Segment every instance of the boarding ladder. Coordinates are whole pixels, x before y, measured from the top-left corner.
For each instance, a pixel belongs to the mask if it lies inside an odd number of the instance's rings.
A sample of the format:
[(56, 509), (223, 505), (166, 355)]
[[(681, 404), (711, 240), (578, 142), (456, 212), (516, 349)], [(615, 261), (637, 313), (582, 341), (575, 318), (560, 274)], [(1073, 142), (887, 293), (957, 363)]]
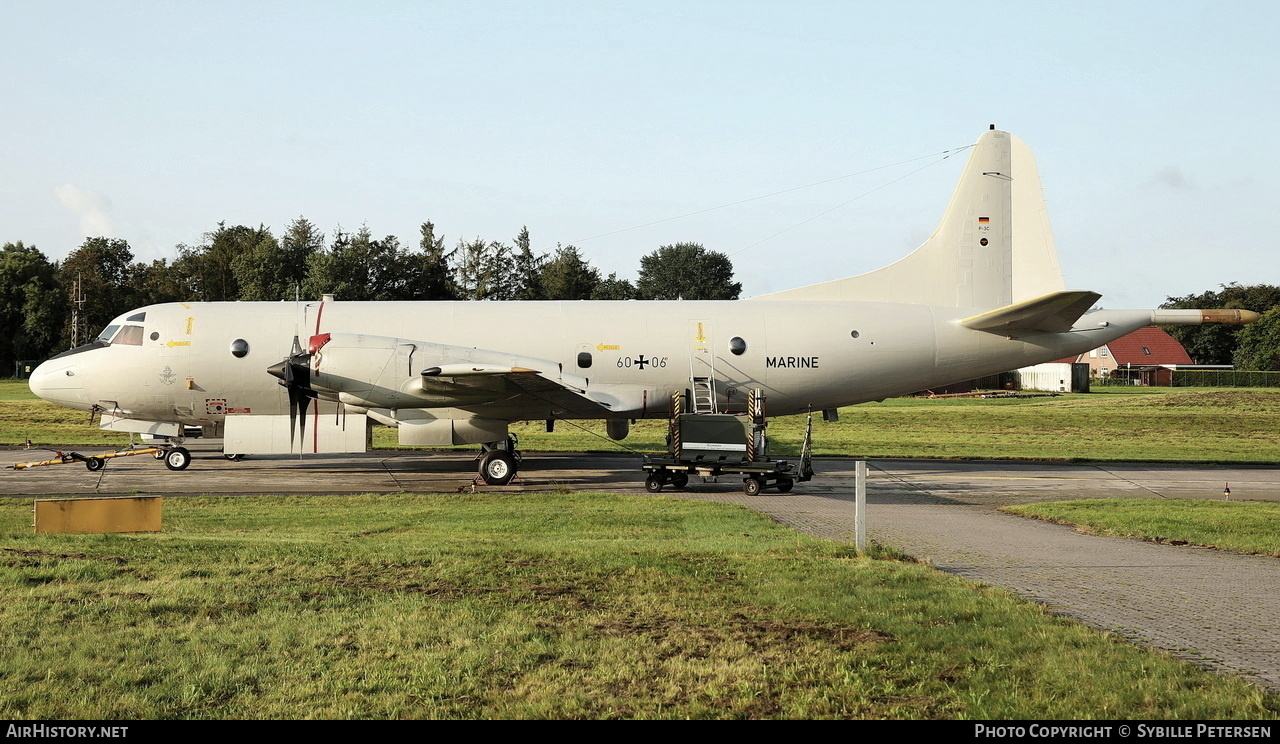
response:
[(692, 414), (716, 413), (715, 364), (715, 357), (708, 339), (704, 335), (700, 322), (690, 357), (690, 385)]

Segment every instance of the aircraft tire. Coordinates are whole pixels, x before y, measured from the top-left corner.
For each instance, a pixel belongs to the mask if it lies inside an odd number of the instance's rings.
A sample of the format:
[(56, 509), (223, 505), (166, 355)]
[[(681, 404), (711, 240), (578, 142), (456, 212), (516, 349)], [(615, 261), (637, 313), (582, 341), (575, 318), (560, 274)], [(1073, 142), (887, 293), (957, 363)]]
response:
[(238, 462), (242, 461), (246, 456), (242, 454), (224, 454), (224, 458), (229, 461), (234, 462)]
[(744, 480), (743, 489), (745, 494), (749, 496), (754, 496), (759, 495), (763, 488), (763, 484), (762, 481), (754, 477), (749, 477)]
[(98, 471), (105, 467), (106, 462), (103, 458), (95, 457), (90, 457), (85, 460), (85, 465), (88, 470), (92, 472)]
[(646, 479), (645, 484), (646, 491), (650, 493), (657, 493), (661, 491), (663, 487), (663, 481), (658, 475), (651, 475)]
[(189, 465), (192, 459), (190, 453), (184, 448), (180, 447), (176, 447), (169, 450), (165, 453), (164, 461), (167, 468), (173, 471), (178, 471), (186, 469)]
[(481, 478), (489, 485), (507, 485), (516, 475), (518, 468), (515, 458), (509, 453), (503, 450), (491, 450), (482, 458), (479, 470)]

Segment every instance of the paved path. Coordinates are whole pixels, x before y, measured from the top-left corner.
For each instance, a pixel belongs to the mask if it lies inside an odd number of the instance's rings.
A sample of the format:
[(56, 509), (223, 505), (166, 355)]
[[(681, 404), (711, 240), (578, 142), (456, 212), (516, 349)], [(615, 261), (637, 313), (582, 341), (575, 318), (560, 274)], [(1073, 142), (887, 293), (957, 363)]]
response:
[[(1280, 693), (1280, 559), (1082, 534), (1071, 528), (1002, 514), (995, 509), (1006, 504), (1085, 497), (1222, 498), (1224, 476), (1233, 476), (1232, 497), (1280, 501), (1280, 469), (1253, 468), (1228, 471), (1134, 464), (1101, 466), (1015, 463), (964, 463), (873, 460), (868, 481), (868, 539), (900, 549), (951, 574), (1016, 591), (1070, 617), (1228, 673), (1235, 673)], [(853, 464), (831, 461), (822, 468), (821, 480), (785, 496), (765, 494), (752, 499), (737, 491), (696, 486), (696, 497), (743, 504), (806, 532), (839, 540), (853, 539)]]
[[(1228, 481), (1235, 499), (1280, 500), (1280, 468), (1213, 468), (1171, 465), (875, 460), (869, 477), (869, 539), (899, 548), (952, 574), (1013, 590), (1097, 628), (1117, 632), (1280, 692), (1280, 559), (1082, 535), (1069, 528), (1005, 515), (995, 510), (1006, 504), (1091, 497), (1220, 498)], [(386, 452), (321, 459), (256, 458), (232, 464), (215, 457), (197, 458), (189, 470), (174, 474), (146, 456), (113, 459), (104, 470), (92, 474), (79, 464), (0, 473), (0, 496), (112, 493), (269, 493), (455, 491), (470, 481), (470, 456)], [(786, 495), (768, 492), (752, 498), (743, 494), (735, 477), (717, 483), (693, 482), (687, 491), (662, 494), (742, 504), (812, 535), (847, 541), (853, 534), (854, 464), (850, 459), (820, 459), (818, 478)], [(534, 455), (527, 459), (524, 485), (491, 490), (534, 491), (566, 488), (645, 493), (635, 456)], [(0, 465), (45, 458), (44, 453), (0, 449)]]

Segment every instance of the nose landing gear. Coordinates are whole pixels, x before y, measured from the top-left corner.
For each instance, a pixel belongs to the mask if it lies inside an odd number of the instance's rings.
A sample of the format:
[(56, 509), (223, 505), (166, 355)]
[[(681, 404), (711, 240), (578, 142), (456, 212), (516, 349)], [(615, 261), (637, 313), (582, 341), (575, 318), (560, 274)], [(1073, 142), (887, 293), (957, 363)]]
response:
[(186, 469), (190, 465), (192, 458), (188, 450), (182, 447), (174, 447), (164, 452), (164, 462), (166, 467), (172, 471), (178, 471)]

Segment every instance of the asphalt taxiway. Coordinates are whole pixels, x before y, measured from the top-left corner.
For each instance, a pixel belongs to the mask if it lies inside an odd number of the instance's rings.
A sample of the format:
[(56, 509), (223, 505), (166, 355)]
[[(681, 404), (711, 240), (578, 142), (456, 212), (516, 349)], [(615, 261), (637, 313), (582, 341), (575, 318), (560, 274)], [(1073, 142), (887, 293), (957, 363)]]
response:
[[(1021, 593), (1062, 614), (1280, 692), (1280, 559), (1082, 534), (1067, 527), (1013, 517), (998, 511), (999, 506), (1036, 501), (1108, 497), (1222, 499), (1227, 485), (1234, 500), (1280, 500), (1280, 468), (1120, 463), (1097, 464), (979, 461), (871, 460), (868, 484), (868, 538), (892, 545), (947, 572)], [(388, 451), (319, 458), (257, 457), (238, 462), (200, 453), (187, 470), (175, 472), (148, 456), (117, 458), (95, 473), (76, 463), (0, 473), (0, 496), (48, 498), (102, 494), (203, 494), (449, 492), (473, 489), (497, 493), (531, 493), (569, 489), (623, 492), (647, 496), (637, 455), (527, 454), (519, 483), (504, 487), (473, 486), (473, 454)], [(855, 462), (845, 458), (818, 458), (816, 479), (785, 495), (768, 490), (755, 497), (744, 495), (738, 476), (705, 483), (695, 477), (684, 491), (665, 489), (660, 495), (742, 504), (804, 532), (840, 541), (852, 541)], [(0, 449), (0, 465), (46, 459), (50, 452)]]

